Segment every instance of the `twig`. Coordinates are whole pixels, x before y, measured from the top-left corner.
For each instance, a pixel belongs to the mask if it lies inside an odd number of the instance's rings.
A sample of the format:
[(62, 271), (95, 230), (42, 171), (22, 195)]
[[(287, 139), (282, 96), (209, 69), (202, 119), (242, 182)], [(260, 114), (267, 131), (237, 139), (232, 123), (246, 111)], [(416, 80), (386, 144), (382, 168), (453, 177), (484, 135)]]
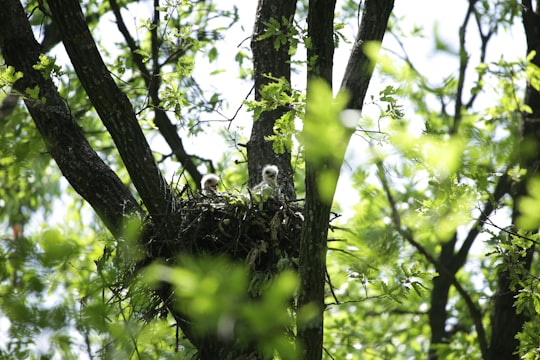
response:
[(508, 230), (507, 228), (503, 228), (495, 224), (491, 219), (487, 218), (483, 223), (494, 227), (501, 231), (513, 236), (526, 240), (530, 241), (537, 245), (540, 245), (540, 242), (531, 238), (528, 237), (520, 234), (514, 231)]
[(229, 123), (228, 129), (229, 131), (231, 124), (232, 126), (232, 122), (236, 117), (244, 105), (244, 101), (247, 100), (255, 88), (255, 86), (254, 84), (240, 105), (235, 112), (232, 118), (228, 119)]
[(340, 302), (335, 293), (333, 285), (331, 281), (330, 275), (329, 274), (327, 270), (325, 270), (326, 275), (326, 279), (330, 289), (330, 291), (336, 303), (336, 304), (340, 304)]
[(323, 349), (326, 354), (333, 360), (335, 360), (335, 359), (329, 352), (326, 347), (323, 346)]
[(327, 308), (331, 306), (337, 306), (351, 304), (361, 303), (370, 300), (381, 299), (386, 297), (389, 295), (383, 294), (379, 295), (373, 296), (367, 296), (361, 299), (344, 301), (337, 303), (331, 303), (325, 304), (326, 309)]

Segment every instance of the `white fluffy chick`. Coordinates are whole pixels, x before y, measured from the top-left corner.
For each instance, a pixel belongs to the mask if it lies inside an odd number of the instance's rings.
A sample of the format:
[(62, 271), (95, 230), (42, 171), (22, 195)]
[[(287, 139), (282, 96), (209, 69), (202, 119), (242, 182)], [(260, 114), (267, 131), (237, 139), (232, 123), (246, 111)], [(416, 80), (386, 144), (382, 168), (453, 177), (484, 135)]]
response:
[(212, 174), (206, 174), (201, 180), (201, 186), (202, 194), (206, 196), (210, 196), (215, 195), (217, 194), (217, 190), (219, 179), (218, 175)]
[(274, 165), (265, 165), (262, 170), (262, 182), (257, 185), (252, 189), (253, 193), (260, 194), (264, 201), (276, 194), (277, 188), (277, 177), (280, 170)]

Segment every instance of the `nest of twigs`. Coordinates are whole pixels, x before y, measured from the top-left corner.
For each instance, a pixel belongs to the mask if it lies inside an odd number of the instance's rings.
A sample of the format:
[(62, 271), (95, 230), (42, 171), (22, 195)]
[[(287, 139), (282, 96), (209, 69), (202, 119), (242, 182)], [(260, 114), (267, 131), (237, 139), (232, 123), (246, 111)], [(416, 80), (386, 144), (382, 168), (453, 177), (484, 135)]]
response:
[(154, 226), (158, 227), (153, 239), (149, 239), (146, 247), (150, 250), (151, 258), (172, 259), (180, 254), (199, 255), (225, 255), (234, 260), (246, 263), (253, 273), (263, 273), (267, 279), (285, 268), (296, 268), (303, 220), (303, 207), (298, 202), (274, 198), (256, 201), (248, 196), (224, 193), (219, 195), (205, 196), (198, 194), (191, 194), (179, 200), (179, 206), (171, 213)]
[(297, 203), (282, 201), (271, 198), (261, 203), (254, 203), (251, 199), (235, 196), (221, 195), (210, 197), (198, 196), (182, 200), (180, 208), (173, 217), (177, 227), (177, 236), (175, 241), (180, 251), (191, 254), (204, 254), (221, 255), (225, 254), (234, 259), (245, 262), (250, 268), (256, 271), (275, 271), (279, 264), (284, 259), (292, 260), (298, 257), (299, 245), (303, 219), (302, 209)]
[[(257, 297), (264, 288), (264, 284), (271, 280), (276, 274), (285, 269), (297, 269), (301, 234), (303, 222), (303, 206), (297, 201), (288, 201), (283, 199), (271, 198), (264, 201), (257, 201), (248, 196), (225, 193), (213, 196), (205, 196), (198, 194), (190, 194), (178, 199), (175, 208), (159, 219), (152, 219), (145, 224), (145, 229), (141, 241), (146, 255), (136, 264), (120, 255), (116, 260), (117, 265), (124, 268), (124, 279), (119, 283), (120, 287), (128, 286), (133, 275), (153, 261), (159, 259), (173, 265), (180, 254), (226, 256), (235, 261), (242, 262), (249, 266), (251, 277), (249, 292), (251, 296)], [(140, 311), (142, 316), (147, 319), (166, 315), (166, 307), (158, 295), (154, 293), (152, 300), (142, 305)], [(106, 253), (102, 259), (109, 258)]]

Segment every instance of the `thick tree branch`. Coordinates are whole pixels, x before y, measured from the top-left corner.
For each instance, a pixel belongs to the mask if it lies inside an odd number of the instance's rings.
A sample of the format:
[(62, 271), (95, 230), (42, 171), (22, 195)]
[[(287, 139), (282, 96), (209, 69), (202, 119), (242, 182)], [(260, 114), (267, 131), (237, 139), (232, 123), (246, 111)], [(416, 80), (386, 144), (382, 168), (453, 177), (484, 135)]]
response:
[[(51, 22), (49, 22), (43, 26), (43, 35), (41, 43), (41, 52), (46, 53), (59, 43), (61, 41), (60, 34), (56, 26)], [(0, 107), (0, 119), (9, 116), (13, 111), (17, 105), (19, 100), (19, 96), (17, 94), (11, 93), (1, 102)], [(87, 23), (98, 19), (98, 14), (90, 14), (86, 19)]]
[[(496, 32), (497, 28), (496, 25), (491, 25), (488, 29), (487, 33), (484, 32), (482, 28), (482, 21), (481, 12), (475, 10), (474, 12), (479, 35), (481, 40), (479, 59), (478, 63), (485, 63), (487, 52), (487, 46), (491, 38)], [(473, 105), (476, 99), (481, 92), (474, 92), (464, 106), (466, 109), (470, 109)], [(485, 72), (478, 72), (477, 75), (476, 84), (480, 84), (484, 78), (486, 74)]]
[[(523, 326), (530, 316), (529, 312), (523, 311), (518, 313), (516, 307), (516, 299), (523, 289), (519, 283), (515, 286), (515, 276), (525, 278), (530, 270), (535, 252), (534, 242), (526, 251), (526, 256), (519, 258), (513, 266), (521, 272), (507, 269), (498, 273), (498, 283), (493, 307), (490, 352), (491, 358), (498, 359), (519, 359), (521, 355), (517, 353), (520, 343), (516, 336), (519, 332), (523, 331)], [(514, 227), (518, 229), (517, 219), (522, 215), (518, 205), (519, 198), (528, 195), (527, 184), (532, 177), (537, 176), (540, 163), (539, 149), (540, 145), (540, 92), (528, 82), (525, 92), (524, 103), (530, 107), (531, 112), (522, 112), (521, 136), (519, 145), (518, 162), (520, 167), (527, 170), (526, 176), (516, 186), (512, 194), (514, 202), (512, 221)], [(535, 66), (540, 66), (540, 4), (537, 0), (533, 6), (532, 0), (522, 0), (522, 19), (527, 41), (527, 56), (534, 52), (535, 54), (531, 61)]]
[[(311, 304), (321, 308), (321, 312), (318, 317), (307, 323), (298, 323), (298, 337), (304, 345), (304, 359), (318, 359), (322, 356), (323, 320), (322, 311), (324, 304), (324, 281), (326, 269), (326, 259), (328, 224), (333, 196), (347, 145), (355, 129), (350, 129), (343, 140), (344, 146), (340, 149), (330, 149), (334, 153), (327, 159), (320, 159), (306, 147), (304, 154), (306, 166), (306, 186), (305, 219), (301, 241), (299, 265), (301, 286), (298, 302), (300, 306)], [(350, 99), (347, 108), (361, 110), (374, 67), (374, 63), (364, 52), (363, 44), (367, 41), (374, 41), (381, 43), (387, 27), (387, 23), (394, 4), (394, 0), (368, 0), (365, 4), (361, 25), (347, 66), (341, 88), (349, 93)], [(311, 94), (310, 81), (315, 78), (324, 79), (331, 87), (334, 47), (334, 33), (333, 24), (335, 0), (310, 0), (309, 4), (308, 21), (308, 35), (312, 42), (307, 55), (311, 67), (308, 72), (308, 108)], [(335, 183), (325, 185), (330, 195), (324, 200), (319, 192), (318, 176), (325, 172), (335, 174)], [(307, 115), (303, 130), (310, 126)]]
[(486, 200), (481, 211), (480, 215), (471, 228), (458, 252), (452, 257), (452, 265), (451, 272), (456, 273), (464, 265), (470, 249), (478, 235), (482, 226), (486, 221), (494, 210), (496, 205), (498, 204), (502, 197), (510, 191), (511, 179), (506, 172), (499, 180), (493, 192), (493, 196), (489, 199)]
[(460, 28), (459, 33), (460, 44), (459, 57), (460, 61), (457, 91), (455, 98), (454, 121), (450, 130), (450, 134), (455, 134), (457, 131), (462, 119), (463, 95), (463, 90), (467, 66), (469, 59), (465, 46), (465, 38), (467, 26), (471, 16), (474, 12), (474, 6), (477, 0), (470, 0), (468, 9), (463, 23)]
[[(508, 176), (504, 175), (497, 184), (490, 199), (486, 200), (479, 217), (474, 224), (470, 227), (469, 232), (465, 238), (461, 247), (457, 253), (455, 251), (457, 240), (457, 232), (454, 233), (451, 240), (442, 244), (439, 254), (438, 259), (441, 265), (447, 268), (454, 275), (462, 268), (466, 261), (470, 249), (480, 232), (484, 222), (488, 219), (495, 207), (503, 196), (506, 194), (510, 186), (510, 180)], [(431, 330), (431, 345), (429, 359), (435, 359), (438, 357), (436, 348), (436, 344), (443, 342), (450, 336), (446, 328), (447, 314), (446, 309), (448, 302), (449, 291), (452, 284), (452, 279), (443, 275), (433, 278), (433, 288), (431, 294), (431, 301), (429, 315), (429, 319)]]
[(350, 109), (362, 110), (363, 104), (375, 65), (375, 63), (366, 55), (364, 45), (368, 42), (374, 42), (381, 43), (387, 28), (388, 20), (393, 9), (394, 5), (394, 0), (368, 0), (364, 2), (364, 8), (360, 26), (341, 84), (341, 90), (348, 91), (350, 98), (347, 108)]
[[(326, 267), (327, 237), (332, 200), (323, 199), (319, 190), (319, 173), (330, 170), (339, 174), (339, 168), (342, 164), (337, 164), (331, 156), (326, 160), (321, 159), (312, 151), (313, 145), (308, 146), (307, 134), (304, 151), (306, 200), (304, 210), (305, 220), (301, 237), (299, 263), (300, 283), (300, 290), (298, 300), (299, 307), (310, 305), (315, 306), (318, 312), (316, 317), (307, 322), (299, 318), (298, 331), (298, 338), (303, 346), (303, 359), (321, 359), (323, 344), (324, 305)], [(336, 0), (310, 0), (308, 12), (308, 35), (312, 42), (311, 46), (307, 50), (308, 63), (312, 64), (307, 74), (308, 86), (308, 111), (304, 125), (304, 133), (310, 125), (309, 117), (317, 114), (309, 115), (311, 96), (311, 81), (317, 78), (322, 79), (331, 86), (334, 50), (333, 27)]]
[(51, 79), (44, 78), (33, 66), (39, 62), (40, 47), (34, 37), (25, 13), (19, 1), (11, 0), (0, 0), (0, 48), (7, 65), (11, 66), (25, 75), (13, 85), (17, 91), (24, 95), (27, 89), (39, 88), (39, 98), (24, 97), (25, 103), (38, 129), (42, 135), (49, 152), (58, 165), (63, 174), (73, 187), (93, 208), (114, 235), (120, 235), (124, 217), (132, 213), (143, 213), (130, 192), (113, 171), (102, 161), (83, 136), (83, 132), (74, 119), (67, 105), (58, 93)]
[(159, 217), (166, 213), (176, 204), (170, 188), (163, 178), (132, 108), (130, 101), (115, 83), (101, 57), (86, 23), (78, 1), (74, 0), (53, 0), (48, 2), (53, 20), (58, 27), (63, 37), (63, 42), (70, 59), (79, 78), (102, 121), (111, 135), (121, 157), (136, 188), (144, 203), (153, 217)]

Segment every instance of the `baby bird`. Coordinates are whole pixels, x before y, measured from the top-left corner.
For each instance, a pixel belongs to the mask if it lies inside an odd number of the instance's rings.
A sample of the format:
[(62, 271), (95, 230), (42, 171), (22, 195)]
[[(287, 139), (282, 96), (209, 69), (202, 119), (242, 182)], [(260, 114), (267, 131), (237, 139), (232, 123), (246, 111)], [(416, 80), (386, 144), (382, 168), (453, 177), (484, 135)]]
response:
[(212, 174), (206, 174), (201, 180), (201, 184), (202, 194), (206, 196), (218, 195), (217, 194), (217, 190), (219, 179), (218, 175)]
[(265, 165), (262, 170), (262, 178), (263, 178), (262, 182), (255, 186), (252, 190), (253, 193), (257, 193), (261, 195), (264, 201), (271, 197), (276, 193), (278, 187), (277, 184), (277, 177), (280, 170), (274, 165)]

